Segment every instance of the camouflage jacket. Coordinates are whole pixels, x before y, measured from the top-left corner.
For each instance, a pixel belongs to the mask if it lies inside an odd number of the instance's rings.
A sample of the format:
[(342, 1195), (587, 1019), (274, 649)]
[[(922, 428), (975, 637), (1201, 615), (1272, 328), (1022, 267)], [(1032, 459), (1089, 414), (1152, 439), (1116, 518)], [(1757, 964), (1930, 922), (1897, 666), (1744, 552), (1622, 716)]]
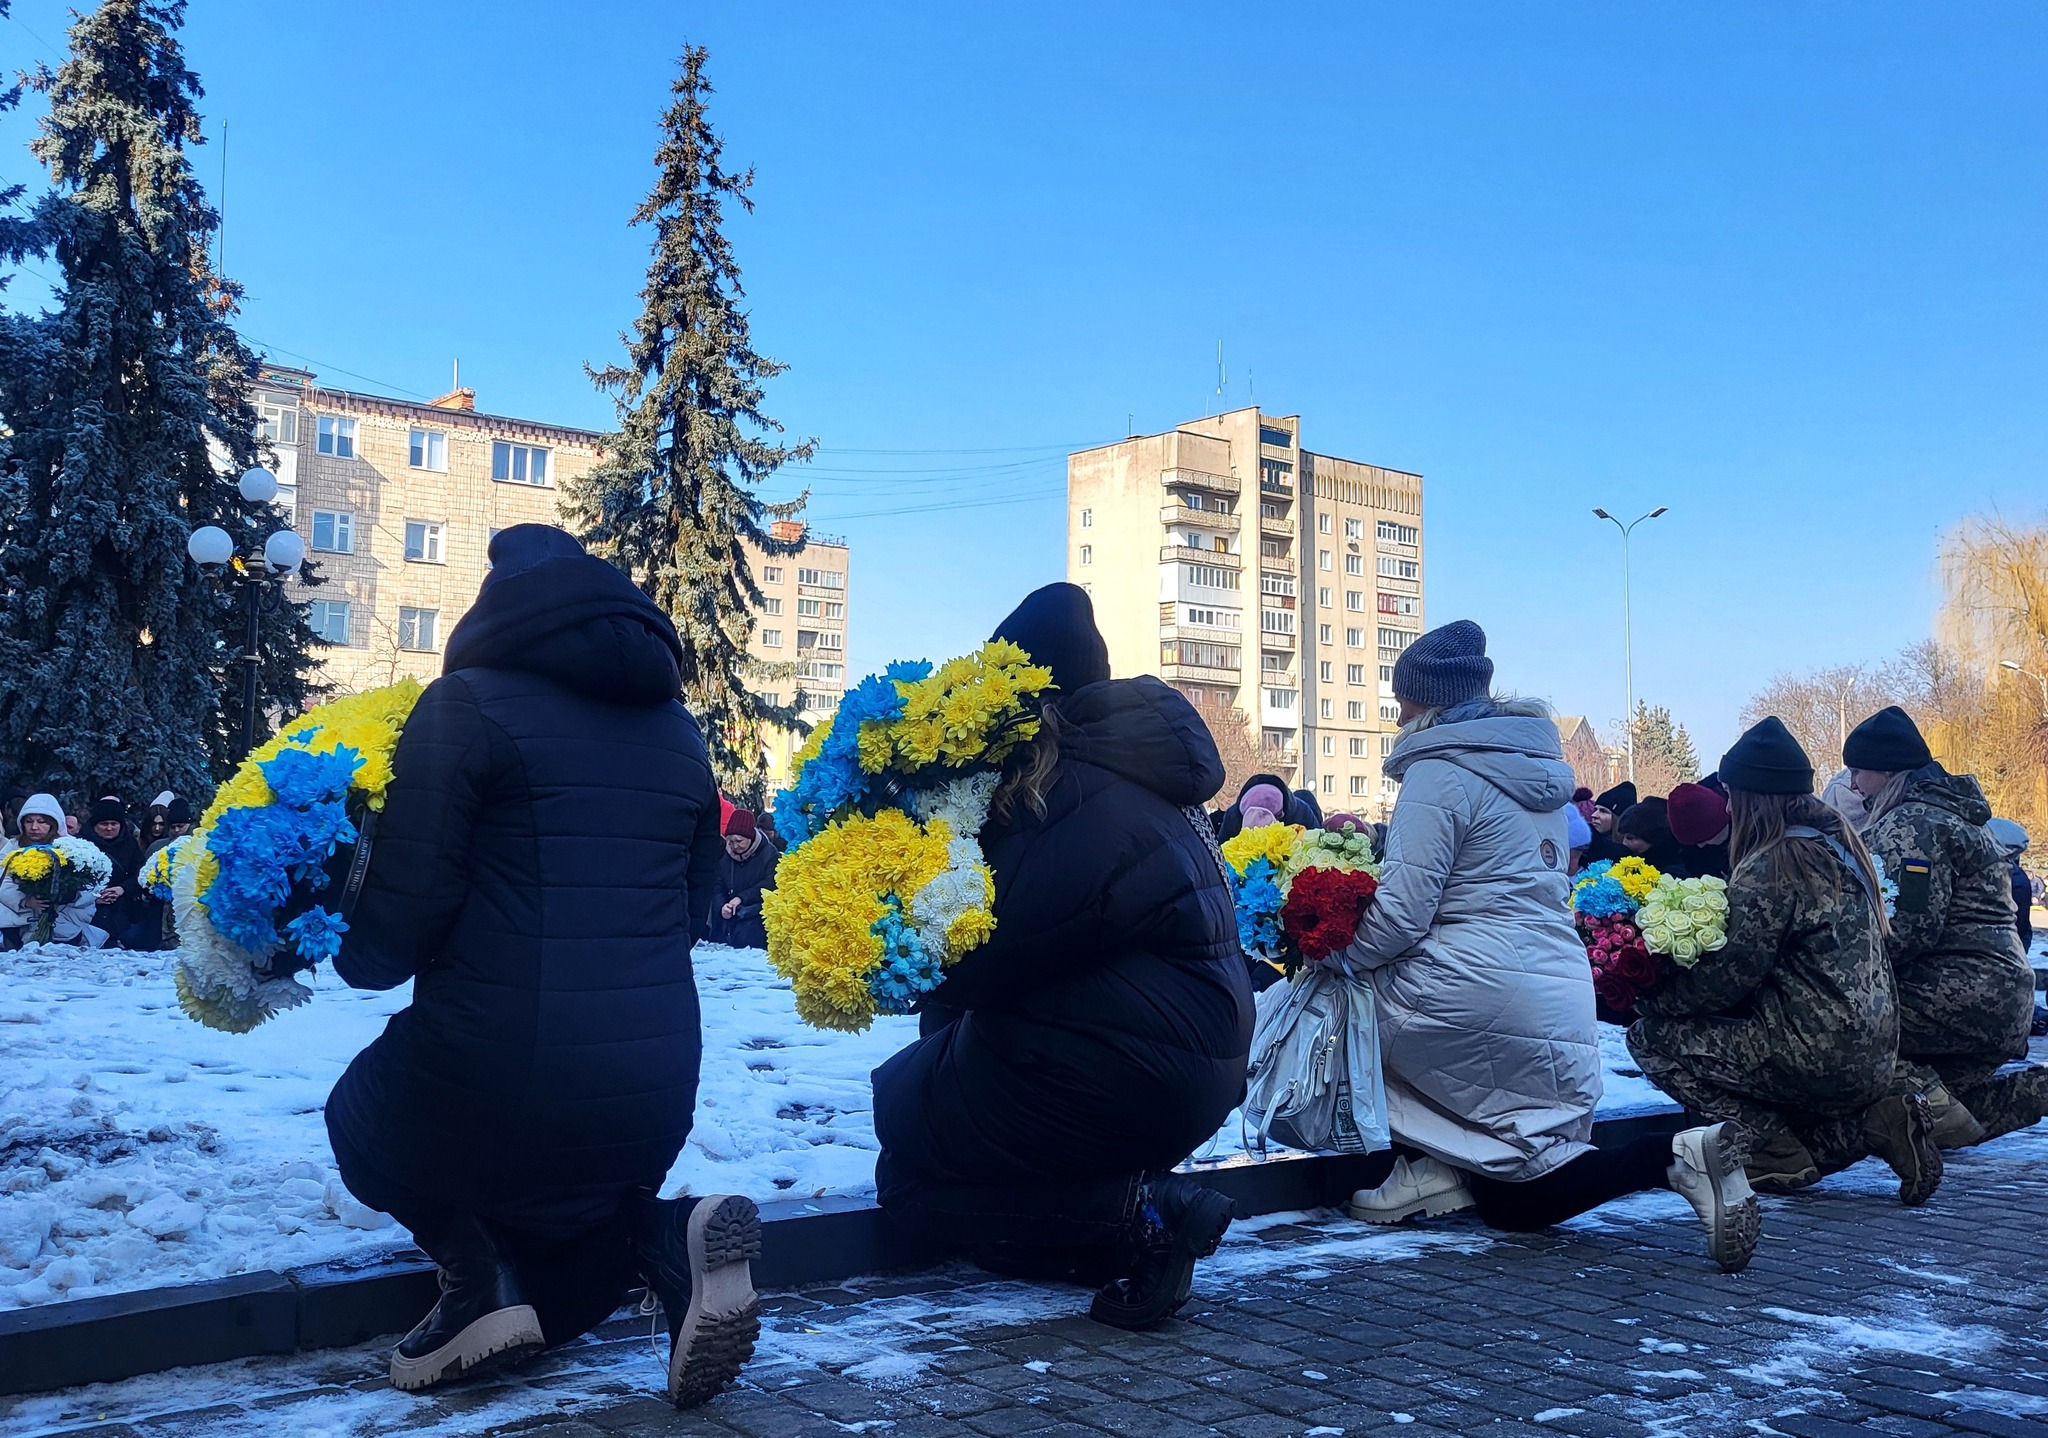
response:
[(1992, 812), (1974, 775), (1952, 775), (1932, 763), (1910, 776), (1902, 800), (1865, 830), (1864, 838), (1898, 888), (1887, 953), (1896, 976), (1907, 1029), (1901, 1051), (1943, 1054), (1977, 1051), (2022, 1056), (2032, 1010), (2033, 976), (2019, 945), (2008, 861), (1984, 825)]
[(1775, 1088), (1793, 1087), (1810, 1094), (1813, 1108), (1828, 1109), (1862, 1102), (1889, 1078), (1898, 1039), (1898, 1014), (1891, 970), (1887, 965), (1875, 907), (1851, 871), (1832, 859), (1840, 885), (1838, 895), (1812, 894), (1773, 873), (1763, 854), (1747, 856), (1729, 878), (1727, 945), (1702, 957), (1692, 969), (1674, 969), (1637, 1002), (1653, 1031), (1660, 1020), (1716, 1019), (1731, 1062), (1768, 1066), (1779, 1081)]

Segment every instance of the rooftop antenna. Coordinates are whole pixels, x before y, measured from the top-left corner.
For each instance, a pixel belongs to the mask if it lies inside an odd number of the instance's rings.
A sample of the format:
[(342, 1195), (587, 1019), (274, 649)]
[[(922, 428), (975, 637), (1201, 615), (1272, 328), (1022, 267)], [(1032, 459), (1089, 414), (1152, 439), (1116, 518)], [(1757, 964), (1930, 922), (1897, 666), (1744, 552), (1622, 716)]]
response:
[(1248, 366), (1246, 372), (1248, 400), (1254, 406), (1256, 402), (1252, 368)]
[(1224, 391), (1227, 384), (1227, 374), (1224, 362), (1222, 342), (1219, 338), (1217, 349), (1217, 387), (1216, 392), (1217, 410), (1219, 414), (1222, 408)]
[(453, 360), (453, 370), (451, 391), (459, 391), (461, 387), (460, 380), (459, 357)]
[(1134, 418), (1135, 420), (1134, 412), (1127, 412), (1127, 437), (1134, 436), (1135, 431)]

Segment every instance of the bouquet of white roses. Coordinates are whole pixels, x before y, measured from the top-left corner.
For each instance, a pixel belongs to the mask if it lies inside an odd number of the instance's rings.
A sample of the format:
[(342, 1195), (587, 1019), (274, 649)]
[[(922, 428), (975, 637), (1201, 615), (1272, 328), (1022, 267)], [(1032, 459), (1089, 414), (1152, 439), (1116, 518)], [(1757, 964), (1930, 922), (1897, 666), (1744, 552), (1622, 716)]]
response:
[(1728, 906), (1726, 881), (1713, 877), (1679, 879), (1668, 875), (1660, 877), (1640, 903), (1635, 919), (1649, 952), (1667, 956), (1681, 968), (1691, 968), (1702, 955), (1725, 947)]

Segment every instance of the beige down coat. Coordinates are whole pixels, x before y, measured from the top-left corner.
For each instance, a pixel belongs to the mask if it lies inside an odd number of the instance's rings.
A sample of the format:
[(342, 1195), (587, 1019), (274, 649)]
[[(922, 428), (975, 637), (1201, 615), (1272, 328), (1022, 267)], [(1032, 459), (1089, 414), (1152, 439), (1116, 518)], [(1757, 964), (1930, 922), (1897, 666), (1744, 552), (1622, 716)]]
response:
[(1378, 1004), (1389, 1121), (1393, 1137), (1461, 1169), (1508, 1181), (1538, 1178), (1588, 1150), (1602, 1085), (1590, 967), (1568, 912), (1566, 805), (1575, 786), (1553, 723), (1539, 706), (1484, 701), (1450, 708), (1436, 725), (1400, 737), (1383, 768), (1403, 786), (1392, 814), (1381, 886), (1345, 958), (1372, 973)]

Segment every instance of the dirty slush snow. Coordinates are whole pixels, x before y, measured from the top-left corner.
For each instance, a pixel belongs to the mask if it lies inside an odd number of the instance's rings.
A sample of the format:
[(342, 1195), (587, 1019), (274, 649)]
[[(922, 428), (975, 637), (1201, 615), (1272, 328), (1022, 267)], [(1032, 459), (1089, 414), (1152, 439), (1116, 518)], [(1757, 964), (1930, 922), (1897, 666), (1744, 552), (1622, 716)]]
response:
[[(381, 994), (349, 990), (323, 971), (314, 1001), (241, 1036), (204, 1029), (178, 1011), (169, 974), (173, 955), (33, 946), (0, 959), (0, 1308), (344, 1259), (364, 1260), (407, 1245), (403, 1231), (347, 1194), (334, 1170), (322, 1115), (326, 1095), (347, 1064), (409, 1000), (409, 986)], [(667, 1180), (666, 1192), (736, 1191), (763, 1199), (872, 1194), (875, 1151), (869, 1073), (916, 1034), (915, 1018), (881, 1018), (865, 1035), (823, 1033), (797, 1021), (788, 989), (758, 951), (699, 946), (694, 963), (703, 1000), (704, 1062), (694, 1133)], [(1672, 1106), (1633, 1071), (1617, 1034), (1604, 1033), (1608, 1097), (1602, 1116), (1669, 1110)], [(1235, 1114), (1200, 1157), (1213, 1163), (1243, 1152)]]

